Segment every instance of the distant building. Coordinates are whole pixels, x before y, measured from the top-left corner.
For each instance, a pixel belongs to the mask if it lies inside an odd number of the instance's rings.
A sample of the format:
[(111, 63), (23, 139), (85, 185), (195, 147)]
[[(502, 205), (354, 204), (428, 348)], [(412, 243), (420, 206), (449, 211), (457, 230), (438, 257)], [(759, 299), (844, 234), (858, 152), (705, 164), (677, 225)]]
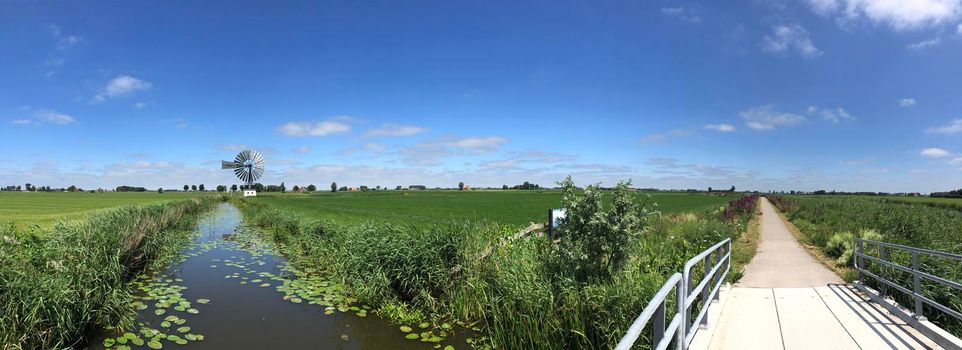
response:
[(463, 189), (464, 190), (466, 191), (471, 189), (471, 186), (467, 184), (464, 184)]
[(410, 190), (426, 190), (427, 188), (426, 186), (422, 185), (412, 185), (408, 186), (409, 191)]
[(349, 191), (360, 191), (360, 188), (356, 187), (351, 187), (350, 186)]
[(245, 197), (255, 197), (256, 195), (256, 191), (251, 189), (245, 189), (243, 195)]

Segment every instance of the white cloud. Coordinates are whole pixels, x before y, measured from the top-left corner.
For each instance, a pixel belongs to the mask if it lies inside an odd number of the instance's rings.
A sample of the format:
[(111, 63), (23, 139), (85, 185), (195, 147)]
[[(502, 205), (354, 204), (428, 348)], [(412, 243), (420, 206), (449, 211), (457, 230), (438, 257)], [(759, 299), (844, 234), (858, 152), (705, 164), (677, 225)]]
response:
[(950, 164), (957, 165), (962, 164), (962, 157), (956, 157), (949, 161)]
[(825, 120), (833, 123), (837, 123), (841, 121), (853, 121), (857, 119), (839, 106), (839, 108), (820, 108), (815, 106), (811, 106), (807, 109), (809, 114), (814, 114), (819, 115)]
[(278, 132), (286, 136), (305, 137), (305, 136), (320, 137), (338, 133), (350, 132), (351, 126), (339, 120), (343, 120), (343, 118), (332, 119), (318, 122), (289, 122), (282, 125), (277, 128)]
[(364, 135), (369, 137), (382, 136), (409, 136), (424, 132), (426, 129), (422, 127), (407, 125), (402, 125), (390, 123), (386, 123), (377, 128), (369, 130)]
[(33, 121), (29, 119), (19, 119), (11, 121), (12, 124), (21, 125), (28, 125), (33, 124)]
[(940, 148), (927, 148), (920, 152), (921, 156), (932, 158), (940, 158), (950, 156), (951, 154), (950, 152), (944, 149)]
[(962, 16), (962, 1), (958, 0), (807, 0), (813, 11), (821, 15), (830, 16), (836, 16), (841, 23), (864, 19), (877, 24), (885, 24), (898, 31), (934, 26), (954, 22)]
[(959, 24), (956, 29), (956, 33), (959, 35), (962, 35), (962, 24)]
[(312, 149), (311, 147), (304, 146), (300, 147), (297, 147), (291, 150), (296, 153), (301, 154), (307, 153), (312, 151)]
[(646, 144), (651, 143), (660, 142), (664, 142), (671, 138), (682, 137), (690, 135), (692, 131), (688, 129), (672, 129), (665, 132), (659, 133), (653, 133), (645, 136), (641, 138), (641, 142)]
[(939, 45), (941, 42), (941, 38), (938, 37), (918, 42), (907, 45), (906, 48), (913, 50), (922, 50), (930, 47)]
[(484, 137), (469, 137), (457, 139), (452, 139), (442, 142), (448, 146), (458, 148), (483, 150), (496, 149), (508, 141), (506, 138), (498, 136), (488, 136)]
[(685, 22), (694, 23), (698, 23), (702, 22), (702, 19), (698, 12), (689, 7), (679, 6), (677, 7), (667, 7), (661, 8), (661, 12), (663, 16), (674, 18)]
[(949, 134), (953, 134), (957, 133), (962, 132), (962, 119), (954, 119), (949, 124), (939, 127), (930, 128), (926, 131), (930, 133)]
[(72, 35), (65, 35), (62, 31), (59, 26), (52, 24), (47, 26), (51, 33), (57, 40), (56, 48), (62, 50), (75, 46), (81, 43), (83, 40), (81, 37)]
[(765, 105), (750, 108), (739, 113), (745, 122), (747, 127), (756, 130), (771, 130), (781, 126), (789, 126), (802, 123), (807, 120), (804, 116), (785, 112), (780, 112), (774, 109), (773, 105)]
[(736, 127), (734, 125), (728, 124), (708, 124), (703, 127), (704, 129), (715, 130), (721, 132), (732, 132), (736, 131)]
[(761, 46), (764, 51), (775, 54), (784, 54), (790, 51), (794, 51), (806, 58), (813, 58), (822, 55), (822, 51), (815, 47), (806, 30), (800, 25), (791, 24), (789, 25), (778, 25), (773, 27), (771, 35), (764, 36), (762, 40)]
[[(66, 125), (75, 123), (76, 119), (69, 115), (52, 110), (46, 109), (35, 110), (31, 119), (23, 118), (14, 120), (10, 123), (18, 125), (42, 125), (47, 124)], [(23, 110), (31, 110), (31, 108), (22, 109)]]
[(133, 104), (132, 107), (136, 109), (141, 109), (145, 107), (146, 105), (146, 103), (142, 102), (137, 102)]
[(108, 82), (101, 92), (94, 96), (94, 101), (98, 102), (106, 100), (106, 99), (124, 96), (140, 91), (149, 91), (152, 87), (152, 83), (127, 75), (120, 75)]
[(905, 98), (899, 100), (899, 105), (902, 107), (911, 107), (916, 105), (916, 100), (913, 98)]

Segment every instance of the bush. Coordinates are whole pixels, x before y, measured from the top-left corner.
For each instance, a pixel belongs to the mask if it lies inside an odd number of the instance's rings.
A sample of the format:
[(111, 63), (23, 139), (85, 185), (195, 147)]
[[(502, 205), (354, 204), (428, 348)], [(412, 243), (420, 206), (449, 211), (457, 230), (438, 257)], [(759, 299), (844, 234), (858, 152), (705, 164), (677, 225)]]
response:
[[(853, 259), (854, 251), (853, 246), (855, 235), (849, 231), (836, 233), (829, 238), (823, 250), (826, 255), (836, 259), (836, 264), (844, 266), (853, 266)], [(882, 235), (872, 229), (859, 230), (858, 237), (862, 239), (881, 241), (883, 239)]]

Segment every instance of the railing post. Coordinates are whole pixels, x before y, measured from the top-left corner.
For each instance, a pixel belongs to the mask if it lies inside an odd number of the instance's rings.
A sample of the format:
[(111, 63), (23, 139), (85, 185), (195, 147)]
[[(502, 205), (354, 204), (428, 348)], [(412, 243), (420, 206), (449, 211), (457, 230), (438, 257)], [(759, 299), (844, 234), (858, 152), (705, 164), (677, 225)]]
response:
[(914, 289), (913, 288), (914, 293), (913, 297), (915, 304), (915, 319), (922, 321), (926, 320), (923, 313), (923, 303), (921, 299), (921, 291), (920, 268), (918, 252), (913, 250), (912, 253), (912, 265)]
[[(724, 244), (719, 250), (716, 254), (715, 259), (715, 265), (720, 265), (725, 254), (726, 249)], [(713, 281), (710, 286), (709, 284), (707, 289), (712, 289), (713, 285), (719, 282), (719, 276), (717, 272), (713, 277)], [(720, 289), (719, 292), (712, 296), (712, 302), (717, 303), (720, 299), (719, 294), (720, 296)], [(718, 272), (721, 272), (723, 269), (719, 268)]]
[(687, 294), (686, 275), (678, 281), (676, 288), (676, 304), (677, 314), (684, 318), (677, 329), (676, 338), (676, 350), (687, 350), (686, 335), (686, 329), (688, 325), (687, 312), (686, 313), (685, 301)]
[[(710, 272), (712, 267), (711, 263), (712, 259), (712, 254), (718, 255), (718, 253), (716, 250), (715, 252), (707, 254), (704, 259), (704, 279), (708, 281), (705, 286), (702, 290), (702, 299), (704, 308), (708, 308), (710, 303), (709, 297), (712, 284), (712, 280)], [(699, 326), (703, 328), (707, 327), (708, 321), (708, 315), (706, 312), (705, 315), (700, 322)]]
[(660, 343), (664, 336), (665, 330), (665, 312), (666, 302), (664, 299), (659, 305), (656, 310), (653, 316), (654, 320), (652, 331), (652, 350)]
[[(879, 249), (879, 259), (884, 262), (887, 262), (886, 246), (880, 244)], [(883, 280), (888, 281), (887, 276), (887, 270), (885, 264), (879, 264), (880, 274)], [(887, 283), (880, 282), (880, 294), (883, 299), (887, 294)]]

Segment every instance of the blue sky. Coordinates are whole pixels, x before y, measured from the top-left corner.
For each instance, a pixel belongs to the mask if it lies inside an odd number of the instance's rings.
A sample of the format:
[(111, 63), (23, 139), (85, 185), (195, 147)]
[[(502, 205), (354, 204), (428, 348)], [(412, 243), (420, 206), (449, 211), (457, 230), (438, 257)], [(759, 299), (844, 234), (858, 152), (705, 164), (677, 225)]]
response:
[(76, 2), (61, 3), (3, 2), (0, 13), (0, 184), (101, 187), (122, 185), (179, 187), (186, 183), (228, 184), (237, 182), (216, 163), (247, 147), (262, 151), (268, 160), (264, 183), (309, 184), (454, 186), (459, 180), (475, 186), (513, 185), (527, 180), (549, 186), (569, 173), (580, 184), (631, 179), (637, 187), (681, 188), (730, 187), (764, 190), (939, 191), (962, 186), (962, 0), (838, 0), (758, 1), (510, 2), (421, 1), (265, 3), (159, 1), (130, 3)]

